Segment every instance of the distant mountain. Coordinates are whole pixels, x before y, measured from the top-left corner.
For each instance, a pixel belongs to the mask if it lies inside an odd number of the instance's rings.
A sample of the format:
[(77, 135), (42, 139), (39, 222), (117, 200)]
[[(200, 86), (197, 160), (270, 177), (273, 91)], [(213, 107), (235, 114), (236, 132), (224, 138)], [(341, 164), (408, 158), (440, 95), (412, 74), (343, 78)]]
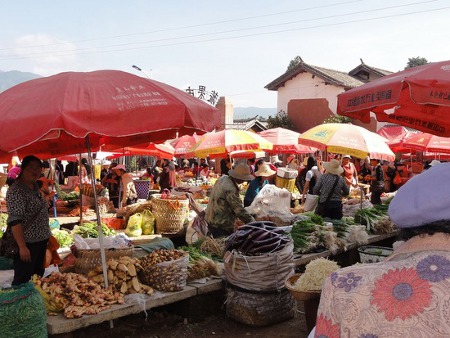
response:
[(13, 71), (0, 71), (0, 92), (1, 92), (20, 83), (33, 79), (39, 78), (43, 76), (29, 72), (14, 71), (16, 70)]
[(234, 118), (237, 119), (249, 118), (254, 117), (257, 115), (265, 118), (276, 115), (278, 109), (274, 108), (270, 108), (248, 107), (234, 107)]

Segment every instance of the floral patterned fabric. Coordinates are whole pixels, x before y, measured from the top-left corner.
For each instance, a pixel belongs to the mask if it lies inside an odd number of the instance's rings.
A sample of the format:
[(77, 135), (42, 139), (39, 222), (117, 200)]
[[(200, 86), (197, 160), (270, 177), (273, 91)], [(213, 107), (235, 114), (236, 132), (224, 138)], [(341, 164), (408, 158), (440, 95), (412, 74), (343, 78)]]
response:
[(338, 270), (329, 277), (323, 287), (317, 318), (315, 337), (349, 337), (366, 338), (397, 337), (450, 337), (450, 236), (440, 233), (430, 236), (417, 236), (404, 243), (384, 262), (373, 264), (359, 264)]

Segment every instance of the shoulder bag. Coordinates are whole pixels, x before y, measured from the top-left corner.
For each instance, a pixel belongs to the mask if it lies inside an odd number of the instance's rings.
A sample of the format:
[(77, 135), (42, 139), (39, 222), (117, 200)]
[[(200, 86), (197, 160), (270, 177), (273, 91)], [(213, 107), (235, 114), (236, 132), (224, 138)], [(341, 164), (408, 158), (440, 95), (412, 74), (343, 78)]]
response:
[[(8, 258), (12, 258), (17, 254), (19, 253), (19, 248), (17, 243), (13, 235), (12, 228), (12, 227), (8, 225), (7, 228), (0, 241), (0, 256), (2, 256)], [(42, 210), (38, 210), (27, 222), (27, 223), (23, 225), (24, 228), (31, 224), (31, 223), (37, 216), (40, 212)]]
[(339, 178), (339, 176), (336, 176), (336, 178), (332, 188), (329, 193), (325, 201), (326, 202), (319, 202), (315, 210), (315, 214), (322, 216), (325, 214), (326, 205), (330, 199), (332, 194), (334, 191), (337, 185)]

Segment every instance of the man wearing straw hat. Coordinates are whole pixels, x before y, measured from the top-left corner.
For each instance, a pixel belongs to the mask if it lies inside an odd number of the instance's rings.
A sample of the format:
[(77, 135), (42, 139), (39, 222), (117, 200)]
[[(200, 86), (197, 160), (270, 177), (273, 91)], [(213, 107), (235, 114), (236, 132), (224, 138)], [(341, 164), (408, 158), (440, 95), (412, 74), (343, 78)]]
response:
[(234, 225), (236, 217), (246, 224), (255, 221), (253, 217), (244, 209), (239, 193), (239, 189), (238, 185), (245, 181), (249, 181), (254, 178), (250, 173), (248, 165), (244, 163), (240, 163), (233, 169), (229, 170), (228, 175), (221, 176), (216, 182), (211, 192), (208, 205), (206, 209), (206, 214), (205, 218), (208, 224), (210, 233), (215, 237), (227, 236), (234, 232)]

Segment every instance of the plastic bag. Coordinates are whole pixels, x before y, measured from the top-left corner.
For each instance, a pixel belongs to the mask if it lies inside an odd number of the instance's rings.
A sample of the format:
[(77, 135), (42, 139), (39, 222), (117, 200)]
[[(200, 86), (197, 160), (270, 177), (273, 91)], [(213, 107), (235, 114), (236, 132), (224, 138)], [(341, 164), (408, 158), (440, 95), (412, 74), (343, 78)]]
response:
[(130, 237), (138, 237), (142, 235), (142, 214), (140, 213), (134, 213), (128, 220), (127, 226), (125, 230), (125, 234)]
[(259, 217), (271, 216), (275, 216), (279, 217), (284, 220), (290, 219), (294, 216), (290, 211), (291, 193), (287, 189), (283, 188), (279, 188), (274, 185), (266, 184), (260, 191), (253, 201), (249, 207), (246, 207), (246, 210), (250, 213)]
[(141, 223), (142, 233), (144, 235), (149, 235), (154, 234), (154, 230), (155, 218), (154, 216), (149, 210), (145, 209), (142, 213), (142, 225)]

